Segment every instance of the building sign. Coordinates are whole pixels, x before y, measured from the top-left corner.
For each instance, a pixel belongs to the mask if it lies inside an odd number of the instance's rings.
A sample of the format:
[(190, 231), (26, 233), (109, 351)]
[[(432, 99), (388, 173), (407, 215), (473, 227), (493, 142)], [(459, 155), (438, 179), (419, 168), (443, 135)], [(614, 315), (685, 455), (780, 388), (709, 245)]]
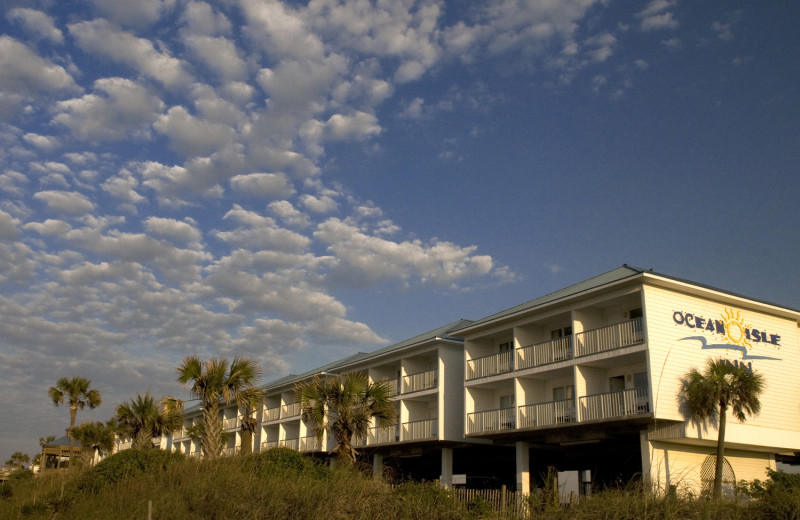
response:
[[(770, 360), (779, 360), (780, 358), (763, 355), (764, 349), (770, 353), (780, 349), (781, 336), (771, 332), (762, 327), (755, 327), (746, 322), (739, 312), (726, 307), (720, 318), (703, 316), (687, 311), (677, 310), (673, 312), (673, 321), (677, 325), (702, 332), (702, 336), (688, 336), (680, 340), (700, 340), (702, 349), (725, 349), (740, 352), (743, 360), (761, 359)], [(717, 342), (709, 342), (708, 334)]]

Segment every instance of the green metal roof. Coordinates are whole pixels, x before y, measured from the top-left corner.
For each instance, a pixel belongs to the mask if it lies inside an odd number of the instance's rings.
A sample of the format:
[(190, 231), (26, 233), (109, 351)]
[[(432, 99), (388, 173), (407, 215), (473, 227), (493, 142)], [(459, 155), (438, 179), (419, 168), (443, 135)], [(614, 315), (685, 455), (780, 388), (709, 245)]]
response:
[(626, 265), (601, 274), (540, 297), (472, 322), (452, 332), (457, 334), (461, 330), (492, 322), (531, 309), (552, 303), (561, 299), (569, 297), (613, 283), (642, 274), (647, 270)]

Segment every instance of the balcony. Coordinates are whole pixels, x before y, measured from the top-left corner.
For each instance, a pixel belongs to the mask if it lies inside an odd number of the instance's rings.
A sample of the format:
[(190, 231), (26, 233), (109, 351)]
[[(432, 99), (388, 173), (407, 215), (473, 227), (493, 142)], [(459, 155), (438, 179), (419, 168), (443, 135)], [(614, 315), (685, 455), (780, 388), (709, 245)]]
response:
[(261, 443), (260, 449), (263, 451), (275, 448), (277, 448), (279, 445), (278, 441), (266, 441)]
[(580, 357), (638, 344), (644, 342), (643, 323), (642, 317), (602, 328), (575, 334), (575, 357)]
[(470, 434), (494, 432), (512, 430), (516, 428), (515, 421), (515, 411), (514, 407), (509, 407), (493, 410), (470, 413), (467, 416), (467, 433)]
[(393, 443), (398, 441), (398, 429), (396, 424), (390, 426), (370, 428), (367, 434), (366, 445), (372, 445)]
[(172, 433), (173, 441), (174, 442), (178, 442), (186, 440), (189, 438), (188, 433), (188, 429), (184, 427), (178, 430), (177, 430)]
[(280, 406), (275, 406), (277, 407), (267, 408), (265, 406), (263, 413), (263, 422), (274, 421), (278, 420), (280, 417)]
[(511, 351), (496, 354), (468, 360), (466, 370), (466, 380), (471, 380), (509, 372), (513, 370), (513, 359)]
[(561, 424), (574, 423), (576, 419), (575, 403), (574, 399), (563, 400), (534, 404), (519, 406), (519, 415), (518, 424), (519, 428), (529, 428), (551, 426)]
[(197, 450), (189, 453), (189, 456), (192, 458), (196, 458), (198, 459), (202, 458), (202, 452), (201, 450)]
[(403, 394), (436, 388), (437, 384), (437, 370), (431, 370), (403, 376), (403, 383), (402, 392)]
[(227, 447), (229, 448), (224, 448), (222, 451), (222, 455), (225, 456), (233, 456), (240, 452), (240, 447)]
[(293, 403), (289, 404), (285, 404), (281, 406), (280, 418), (283, 419), (300, 416), (301, 410), (300, 403)]
[(283, 447), (294, 450), (299, 450), (299, 438), (295, 438), (291, 439), (283, 439), (278, 441), (278, 446)]
[(401, 439), (404, 441), (421, 440), (434, 439), (438, 437), (437, 419), (428, 419), (424, 420), (403, 423), (402, 426)]
[(520, 370), (544, 365), (560, 361), (571, 359), (573, 356), (573, 348), (572, 335), (567, 337), (526, 346), (516, 349), (516, 369)]
[(603, 420), (651, 413), (647, 388), (635, 388), (631, 389), (581, 397), (578, 401), (579, 407), (579, 421)]
[(237, 417), (227, 418), (223, 419), (223, 430), (230, 430), (235, 429), (241, 425), (241, 416)]
[(386, 384), (388, 391), (388, 397), (394, 397), (400, 393), (400, 381), (397, 377), (392, 379), (387, 379), (381, 381)]
[(321, 440), (316, 436), (307, 436), (299, 438), (299, 451), (304, 452), (321, 451)]

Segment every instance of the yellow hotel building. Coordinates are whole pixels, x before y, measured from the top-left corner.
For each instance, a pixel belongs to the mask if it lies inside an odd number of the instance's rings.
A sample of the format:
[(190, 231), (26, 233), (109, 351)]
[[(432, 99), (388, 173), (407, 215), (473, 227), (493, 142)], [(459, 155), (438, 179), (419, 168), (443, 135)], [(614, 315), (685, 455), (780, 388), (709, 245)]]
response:
[[(323, 457), (335, 448), (330, 437), (314, 438), (294, 399), (294, 384), (317, 375), (363, 371), (373, 380), (391, 380), (399, 421), (389, 428), (374, 428), (358, 443), (361, 454), (372, 459), (376, 472), (389, 465), (399, 475), (441, 480), (442, 485), (503, 483), (529, 493), (550, 472), (557, 472), (562, 492), (587, 493), (594, 487), (627, 483), (640, 477), (663, 492), (673, 488), (701, 491), (713, 480), (717, 425), (689, 422), (679, 400), (682, 378), (693, 368), (703, 369), (709, 357), (744, 364), (765, 377), (760, 414), (741, 424), (728, 414), (724, 482), (729, 489), (739, 480), (763, 479), (782, 457), (800, 452), (800, 312), (654, 272), (625, 266), (475, 321), (461, 320), (371, 353), (360, 353), (300, 375), (290, 375), (265, 385), (267, 396), (258, 416), (259, 426), (253, 440), (253, 451), (282, 446)], [(188, 410), (184, 429), (160, 441), (162, 447), (199, 456), (199, 448), (186, 432), (200, 418), (199, 411)], [(227, 453), (235, 453), (241, 446), (241, 410), (229, 407), (222, 411), (228, 436)]]

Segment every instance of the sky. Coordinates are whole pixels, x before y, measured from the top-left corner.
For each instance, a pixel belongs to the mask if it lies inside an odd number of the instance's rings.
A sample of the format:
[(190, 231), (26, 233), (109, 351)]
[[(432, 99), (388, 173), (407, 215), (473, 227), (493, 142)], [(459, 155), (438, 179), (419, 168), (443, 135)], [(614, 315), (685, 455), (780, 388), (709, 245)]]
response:
[(798, 199), (800, 192), (800, 2), (569, 0), (314, 0), (298, 2), (274, 0), (4, 0), (0, 20), (0, 370), (0, 463), (16, 451), (36, 454), (40, 437), (65, 433), (69, 409), (52, 405), (46, 392), (60, 377), (87, 376), (104, 398), (100, 408), (78, 412), (78, 422), (110, 419), (117, 405), (145, 392), (188, 398), (188, 391), (176, 382), (176, 368), (186, 356), (249, 357), (262, 366), (264, 382), (406, 339), (462, 318), (475, 320), (628, 263), (800, 310)]

